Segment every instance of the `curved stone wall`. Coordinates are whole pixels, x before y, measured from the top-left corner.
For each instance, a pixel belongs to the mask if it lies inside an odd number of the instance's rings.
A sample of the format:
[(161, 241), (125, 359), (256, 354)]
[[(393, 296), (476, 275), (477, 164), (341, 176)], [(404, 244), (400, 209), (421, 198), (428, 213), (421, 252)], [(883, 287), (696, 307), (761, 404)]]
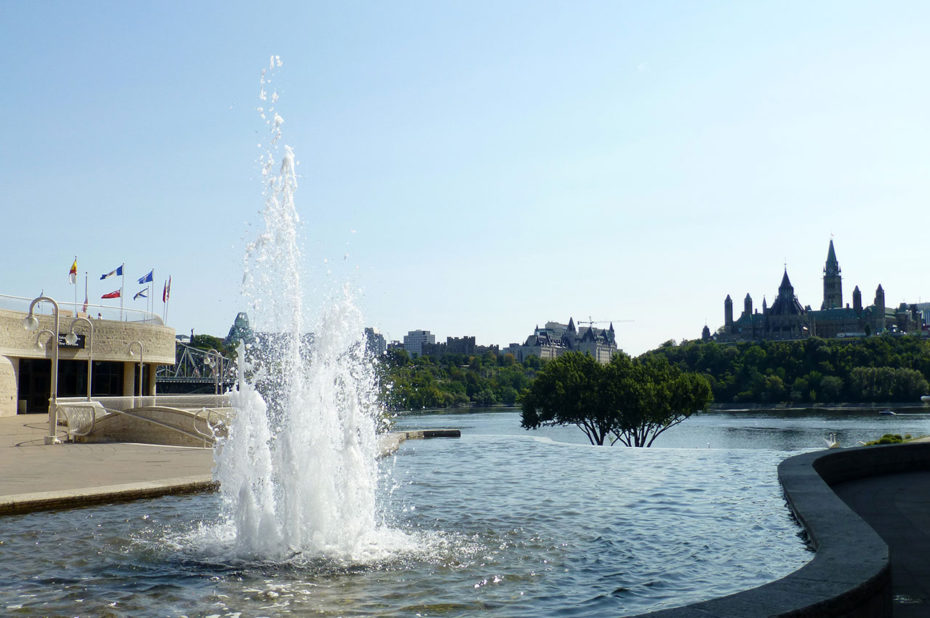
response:
[(778, 616), (815, 617), (883, 617), (892, 615), (891, 579), (888, 547), (878, 534), (844, 503), (831, 489), (831, 485), (867, 477), (900, 472), (930, 469), (930, 442), (812, 452), (789, 458), (782, 462), (778, 471), (788, 502), (807, 533), (816, 552), (812, 561), (800, 569), (779, 580), (744, 592), (683, 607), (646, 614), (654, 618), (692, 618)]

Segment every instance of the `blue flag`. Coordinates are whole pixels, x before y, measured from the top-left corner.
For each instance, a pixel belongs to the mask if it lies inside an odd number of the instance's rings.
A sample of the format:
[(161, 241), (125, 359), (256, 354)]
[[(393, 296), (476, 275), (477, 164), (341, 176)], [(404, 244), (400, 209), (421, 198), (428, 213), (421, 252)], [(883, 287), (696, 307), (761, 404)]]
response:
[(115, 275), (118, 276), (123, 276), (123, 265), (120, 265), (118, 268), (106, 274), (101, 275), (99, 279), (103, 280)]
[(135, 300), (139, 298), (139, 297), (146, 298), (147, 298), (147, 288), (144, 288), (134, 295), (133, 300)]
[(138, 284), (142, 284), (153, 281), (154, 269), (153, 269), (146, 275), (138, 279)]

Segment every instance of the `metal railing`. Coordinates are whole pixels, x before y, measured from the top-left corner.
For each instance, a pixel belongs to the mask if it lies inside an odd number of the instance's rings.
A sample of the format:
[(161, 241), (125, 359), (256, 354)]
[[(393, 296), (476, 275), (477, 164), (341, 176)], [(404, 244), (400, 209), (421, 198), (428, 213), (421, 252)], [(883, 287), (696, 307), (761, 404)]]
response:
[[(142, 310), (116, 306), (96, 304), (88, 304), (86, 314), (89, 318), (138, 323), (164, 325), (162, 318), (155, 314)], [(32, 298), (0, 294), (0, 309), (4, 309), (26, 313)], [(83, 303), (76, 303), (65, 301), (57, 301), (60, 307), (61, 317), (73, 317), (78, 314), (82, 313)], [(42, 305), (36, 308), (35, 314), (42, 315)]]
[[(99, 397), (91, 401), (81, 398), (60, 398), (57, 403), (67, 428), (68, 438), (73, 441), (74, 437), (85, 437), (91, 434), (97, 425), (98, 421), (111, 415), (122, 415), (181, 434), (189, 438), (203, 442), (205, 447), (216, 443), (217, 437), (225, 433), (227, 423), (216, 410), (220, 408), (230, 408), (230, 397), (226, 395), (165, 395), (140, 397), (123, 396), (117, 397)], [(155, 419), (141, 412), (142, 408), (149, 412), (173, 413), (189, 419), (191, 423), (191, 430), (176, 425)]]

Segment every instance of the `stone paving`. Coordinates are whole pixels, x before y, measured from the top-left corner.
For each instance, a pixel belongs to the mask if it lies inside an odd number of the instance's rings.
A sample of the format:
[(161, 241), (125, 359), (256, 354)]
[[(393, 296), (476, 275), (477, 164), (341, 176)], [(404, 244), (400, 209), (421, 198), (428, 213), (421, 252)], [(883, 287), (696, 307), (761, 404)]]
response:
[(930, 616), (930, 471), (911, 472), (876, 476), (838, 484), (831, 488), (881, 536), (890, 549), (893, 602), (893, 615), (897, 618), (914, 618)]
[(44, 445), (48, 424), (46, 415), (18, 415), (10, 417), (0, 417), (0, 514), (5, 514), (156, 496), (165, 494), (209, 490), (212, 486), (213, 449), (124, 443), (105, 443)]
[[(30, 415), (0, 417), (0, 515), (47, 509), (76, 507), (100, 503), (210, 490), (216, 488), (212, 478), (213, 448), (182, 447), (118, 442), (45, 445), (48, 425), (47, 415)], [(422, 437), (421, 432), (383, 434), (379, 444), (382, 455), (395, 451), (404, 439)], [(66, 438), (64, 430), (60, 427), (59, 438)]]

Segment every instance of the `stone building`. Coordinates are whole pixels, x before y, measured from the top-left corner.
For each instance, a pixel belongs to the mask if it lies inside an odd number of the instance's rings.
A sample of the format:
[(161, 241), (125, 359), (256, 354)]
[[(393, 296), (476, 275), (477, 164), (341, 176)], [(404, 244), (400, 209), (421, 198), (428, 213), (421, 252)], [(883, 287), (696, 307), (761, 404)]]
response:
[[(753, 309), (753, 301), (748, 293), (744, 299), (743, 312), (734, 319), (733, 302), (728, 294), (724, 302), (724, 325), (718, 330), (715, 340), (723, 342), (766, 340), (794, 340), (814, 336), (827, 338), (859, 337), (888, 332), (921, 332), (922, 324), (921, 315), (915, 305), (902, 304), (896, 310), (886, 307), (884, 289), (878, 284), (872, 305), (863, 307), (861, 290), (856, 286), (852, 293), (852, 304), (843, 305), (842, 277), (834, 246), (831, 239), (823, 272), (823, 298), (820, 310), (813, 310), (810, 305), (802, 306), (795, 294), (786, 269), (775, 300), (770, 308), (764, 298), (761, 311)], [(709, 331), (704, 331), (702, 339), (710, 339)]]
[[(148, 319), (139, 322), (92, 318), (82, 312), (74, 313), (62, 308), (52, 300), (42, 297), (31, 302), (33, 311), (29, 311), (30, 302), (22, 298), (23, 311), (0, 309), (0, 417), (26, 413), (48, 413), (50, 397), (85, 397), (88, 391), (88, 364), (91, 364), (90, 392), (93, 397), (114, 396), (131, 396), (139, 391), (139, 369), (142, 364), (142, 394), (155, 395), (155, 371), (158, 365), (173, 365), (175, 361), (175, 331), (163, 325), (158, 317), (148, 314)], [(52, 392), (52, 382), (57, 380), (57, 393)]]
[(468, 356), (478, 354), (478, 349), (475, 336), (465, 336), (463, 337), (447, 337), (445, 343), (424, 343), (422, 346), (422, 355), (437, 358), (447, 355), (463, 355)]
[(531, 355), (546, 360), (553, 359), (568, 351), (577, 351), (589, 354), (599, 362), (606, 363), (617, 353), (617, 348), (614, 328), (612, 322), (608, 329), (595, 329), (592, 323), (579, 331), (576, 327), (571, 317), (567, 325), (555, 322), (547, 322), (543, 328), (536, 327), (533, 334), (529, 336), (523, 344), (512, 344), (504, 351), (514, 355), (515, 359), (521, 362)]

